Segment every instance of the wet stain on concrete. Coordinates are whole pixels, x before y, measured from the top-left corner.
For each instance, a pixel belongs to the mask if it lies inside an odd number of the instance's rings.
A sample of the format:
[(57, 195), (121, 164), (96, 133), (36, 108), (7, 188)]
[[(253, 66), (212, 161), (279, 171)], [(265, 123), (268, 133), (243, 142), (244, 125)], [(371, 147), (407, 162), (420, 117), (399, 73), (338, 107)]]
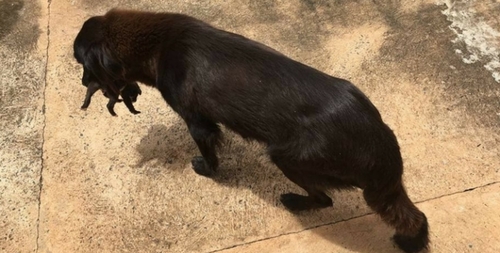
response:
[[(450, 110), (465, 110), (469, 116), (478, 120), (478, 124), (484, 126), (500, 126), (500, 119), (496, 114), (500, 105), (500, 98), (491, 95), (500, 93), (500, 87), (494, 80), (489, 72), (483, 67), (484, 63), (478, 62), (470, 65), (464, 64), (460, 56), (455, 53), (455, 49), (461, 45), (451, 43), (456, 35), (447, 27), (450, 23), (441, 12), (445, 7), (434, 5), (429, 5), (414, 13), (404, 14), (397, 18), (395, 25), (391, 25), (391, 29), (388, 33), (385, 41), (380, 51), (380, 62), (397, 69), (401, 73), (405, 73), (414, 76), (416, 88), (425, 88), (429, 85), (418, 81), (427, 79), (431, 85), (440, 85), (445, 92), (443, 96), (444, 102), (453, 105), (445, 109)], [(366, 69), (372, 68), (365, 64)], [(464, 44), (461, 49), (465, 50)]]
[(0, 252), (34, 252), (36, 247), (36, 225), (39, 191), (39, 174), (41, 170), (42, 130), (42, 110), (40, 104), (41, 90), (44, 86), (45, 67), (46, 59), (35, 47), (41, 32), (38, 24), (41, 13), (40, 1), (14, 0), (0, 0), (0, 109), (0, 152)]
[(385, 20), (385, 21), (389, 26), (394, 27), (400, 28), (401, 24), (399, 22), (399, 18), (401, 14), (400, 12), (401, 2), (397, 0), (372, 0), (375, 5), (377, 10), (381, 13)]
[(33, 59), (29, 59), (41, 33), (38, 21), (41, 6), (36, 2), (26, 2), (18, 0), (0, 0), (0, 65), (2, 65), (5, 75), (0, 80), (2, 84), (2, 92), (0, 95), (0, 108), (9, 108), (9, 113), (2, 115), (2, 121), (1, 126), (7, 125), (20, 125), (23, 117), (19, 116), (26, 112), (21, 108), (25, 105), (29, 107), (34, 94), (42, 83), (38, 82), (39, 76), (39, 72), (32, 66), (28, 66), (28, 62), (31, 64), (35, 64)]
[(41, 8), (37, 2), (27, 2), (20, 0), (0, 0), (0, 40), (3, 45), (13, 48), (16, 48), (22, 51), (30, 49), (36, 44), (41, 33), (38, 22), (38, 18), (40, 15), (40, 8)]
[(40, 15), (40, 6), (36, 1), (32, 2), (27, 2), (20, 0), (0, 0), (0, 26), (0, 40), (3, 46), (6, 46), (10, 48), (15, 48), (22, 52), (32, 49), (37, 42), (41, 32), (38, 22), (38, 18)]
[(8, 34), (19, 20), (20, 16), (19, 12), (24, 7), (24, 2), (19, 0), (0, 0), (0, 17), (2, 17), (0, 20), (0, 40)]
[(247, 4), (249, 4), (249, 8), (252, 12), (252, 14), (255, 18), (256, 19), (252, 22), (259, 22), (273, 24), (271, 23), (277, 22), (285, 17), (281, 12), (280, 14), (279, 7), (280, 7), (276, 2), (272, 1), (251, 1)]
[(312, 0), (301, 0), (301, 1), (309, 10), (314, 11), (316, 8), (316, 1)]
[(8, 113), (2, 114), (2, 121), (0, 125), (6, 127), (11, 125), (20, 126), (23, 116), (27, 112), (23, 108), (31, 106), (33, 97), (43, 83), (39, 82), (40, 74), (38, 67), (39, 59), (34, 59), (31, 55), (41, 33), (38, 22), (41, 8), (37, 2), (26, 2), (18, 0), (0, 0), (0, 64), (3, 72), (0, 81), (2, 85), (2, 91), (0, 95), (0, 108), (7, 108)]

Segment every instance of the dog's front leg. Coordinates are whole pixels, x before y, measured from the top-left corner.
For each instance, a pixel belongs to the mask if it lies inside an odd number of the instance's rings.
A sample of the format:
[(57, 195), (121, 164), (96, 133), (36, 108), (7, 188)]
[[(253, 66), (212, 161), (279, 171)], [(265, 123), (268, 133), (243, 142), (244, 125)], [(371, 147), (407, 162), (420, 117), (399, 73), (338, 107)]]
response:
[(186, 120), (190, 133), (192, 137), (196, 143), (200, 152), (201, 152), (202, 156), (197, 156), (192, 159), (192, 163), (194, 171), (198, 174), (209, 177), (213, 175), (216, 170), (218, 166), (218, 160), (216, 152), (216, 148), (220, 141), (221, 135), (221, 131), (217, 124), (201, 116), (197, 116)]

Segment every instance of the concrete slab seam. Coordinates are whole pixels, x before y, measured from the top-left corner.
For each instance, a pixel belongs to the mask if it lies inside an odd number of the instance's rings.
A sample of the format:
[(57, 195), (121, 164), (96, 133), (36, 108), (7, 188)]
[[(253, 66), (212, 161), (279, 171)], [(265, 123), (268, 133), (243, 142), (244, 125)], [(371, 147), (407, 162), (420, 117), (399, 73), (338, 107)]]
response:
[(461, 191), (455, 192), (454, 192), (431, 198), (421, 201), (415, 202), (416, 204), (425, 202), (439, 199), (445, 197), (451, 196), (463, 193), (480, 189), (486, 187), (494, 185), (500, 183), (500, 181), (496, 181), (488, 183), (482, 185), (470, 188), (465, 189)]
[[(233, 248), (239, 247), (252, 244), (263, 241), (274, 239), (282, 236), (286, 236), (300, 233), (306, 231), (322, 227), (338, 224), (359, 218), (374, 214), (374, 212), (370, 212), (365, 214), (356, 216), (350, 218), (337, 221), (323, 224), (306, 228), (302, 230), (285, 233), (260, 239), (253, 241), (248, 242), (230, 246), (230, 247), (223, 248), (207, 252), (205, 253), (214, 253), (219, 252)], [(423, 203), (426, 202), (439, 199), (445, 197), (447, 197), (467, 192), (476, 190), (497, 184), (500, 184), (500, 181), (491, 182), (486, 184), (475, 187), (470, 188), (460, 191), (435, 197), (420, 201), (416, 201), (415, 204)]]
[(41, 155), (41, 165), (39, 181), (38, 209), (36, 225), (37, 226), (36, 245), (35, 252), (38, 252), (39, 248), (40, 232), (40, 221), (42, 198), (43, 181), (44, 161), (44, 153), (45, 137), (46, 119), (45, 115), (46, 103), (45, 94), (47, 82), (48, 66), (49, 58), (50, 36), (50, 32), (51, 4), (52, 0), (48, 0), (47, 11), (47, 30), (46, 34), (47, 38), (47, 42), (45, 56), (46, 56), (45, 61), (46, 59), (45, 65), (44, 72), (44, 83), (42, 91), (43, 104), (42, 108), (43, 120), (43, 124), (41, 134), (41, 141), (42, 139), (41, 148), (42, 146)]

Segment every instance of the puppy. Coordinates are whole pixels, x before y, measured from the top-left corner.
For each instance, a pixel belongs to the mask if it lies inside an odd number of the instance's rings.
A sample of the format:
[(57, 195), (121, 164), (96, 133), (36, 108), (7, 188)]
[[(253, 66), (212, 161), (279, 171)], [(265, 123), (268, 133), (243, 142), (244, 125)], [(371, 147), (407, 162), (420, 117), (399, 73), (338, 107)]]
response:
[[(113, 86), (102, 85), (96, 80), (92, 81), (92, 77), (88, 77), (89, 74), (84, 72), (82, 80), (83, 85), (87, 87), (86, 97), (82, 106), (80, 107), (84, 110), (87, 109), (91, 102), (91, 98), (96, 91), (100, 89), (105, 97), (109, 98), (109, 101), (107, 105), (108, 110), (112, 116), (117, 116), (114, 110), (114, 105), (118, 102), (122, 102), (122, 100), (118, 99), (118, 95), (121, 95), (125, 104), (129, 110), (133, 114), (137, 114), (141, 111), (137, 111), (133, 105), (133, 102), (136, 102), (138, 95), (143, 94), (137, 82), (117, 82), (116, 80)], [(119, 94), (113, 91), (115, 90), (119, 90)]]
[(403, 164), (397, 139), (393, 132), (383, 121), (379, 112), (366, 96), (349, 81), (331, 76), (287, 57), (273, 49), (239, 35), (221, 30), (190, 16), (173, 13), (155, 13), (112, 9), (104, 15), (92, 17), (85, 22), (74, 42), (74, 57), (99, 80), (105, 84), (116, 80), (137, 81), (157, 88), (166, 102), (184, 121), (201, 154), (192, 160), (193, 169), (200, 175), (212, 176), (219, 164), (216, 149), (221, 137), (220, 123), (243, 137), (267, 144), (267, 151), (272, 161), (286, 177), (306, 191), (307, 195), (288, 193), (281, 195), (280, 199), (284, 206), (293, 211), (307, 210), (332, 206), (332, 200), (324, 191), (329, 188), (342, 189), (357, 187), (363, 189), (363, 195), (368, 205), (396, 230), (394, 241), (404, 252), (417, 252), (429, 246), (427, 217), (412, 202), (408, 196), (402, 180)]

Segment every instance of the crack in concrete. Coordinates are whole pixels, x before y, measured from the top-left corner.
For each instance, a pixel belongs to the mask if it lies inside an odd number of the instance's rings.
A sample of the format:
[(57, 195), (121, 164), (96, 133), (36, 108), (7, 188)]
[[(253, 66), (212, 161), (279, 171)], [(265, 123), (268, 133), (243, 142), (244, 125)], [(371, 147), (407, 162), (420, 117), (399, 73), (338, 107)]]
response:
[(40, 244), (39, 239), (40, 241), (40, 221), (42, 198), (43, 181), (44, 159), (44, 150), (45, 140), (44, 138), (45, 134), (46, 120), (45, 115), (46, 103), (45, 94), (47, 82), (48, 67), (49, 57), (50, 35), (50, 28), (51, 8), (51, 4), (52, 0), (47, 0), (48, 5), (47, 6), (47, 42), (45, 55), (46, 57), (46, 61), (44, 70), (45, 74), (44, 79), (44, 86), (42, 92), (43, 103), (42, 107), (43, 121), (41, 136), (42, 141), (41, 146), (41, 165), (39, 181), (39, 185), (38, 208), (37, 219), (36, 245), (35, 252), (38, 253)]
[(500, 181), (495, 181), (482, 185), (465, 189), (461, 191), (455, 192), (454, 192), (431, 198), (417, 202), (415, 202), (416, 204), (434, 200), (439, 199), (446, 197), (455, 195), (467, 192), (472, 191), (500, 183)]
[[(306, 231), (322, 227), (327, 226), (344, 223), (345, 222), (370, 215), (375, 214), (373, 211), (368, 213), (341, 220), (318, 225), (306, 228), (302, 230), (285, 233), (256, 240), (248, 242), (230, 246), (225, 248), (214, 250), (205, 253), (214, 253), (238, 247), (252, 244), (284, 236), (296, 234)], [(467, 192), (472, 191), (500, 183), (500, 181), (491, 182), (486, 184), (470, 188), (464, 189), (464, 190), (451, 193), (419, 201), (413, 202), (416, 204), (422, 203), (442, 198)]]

